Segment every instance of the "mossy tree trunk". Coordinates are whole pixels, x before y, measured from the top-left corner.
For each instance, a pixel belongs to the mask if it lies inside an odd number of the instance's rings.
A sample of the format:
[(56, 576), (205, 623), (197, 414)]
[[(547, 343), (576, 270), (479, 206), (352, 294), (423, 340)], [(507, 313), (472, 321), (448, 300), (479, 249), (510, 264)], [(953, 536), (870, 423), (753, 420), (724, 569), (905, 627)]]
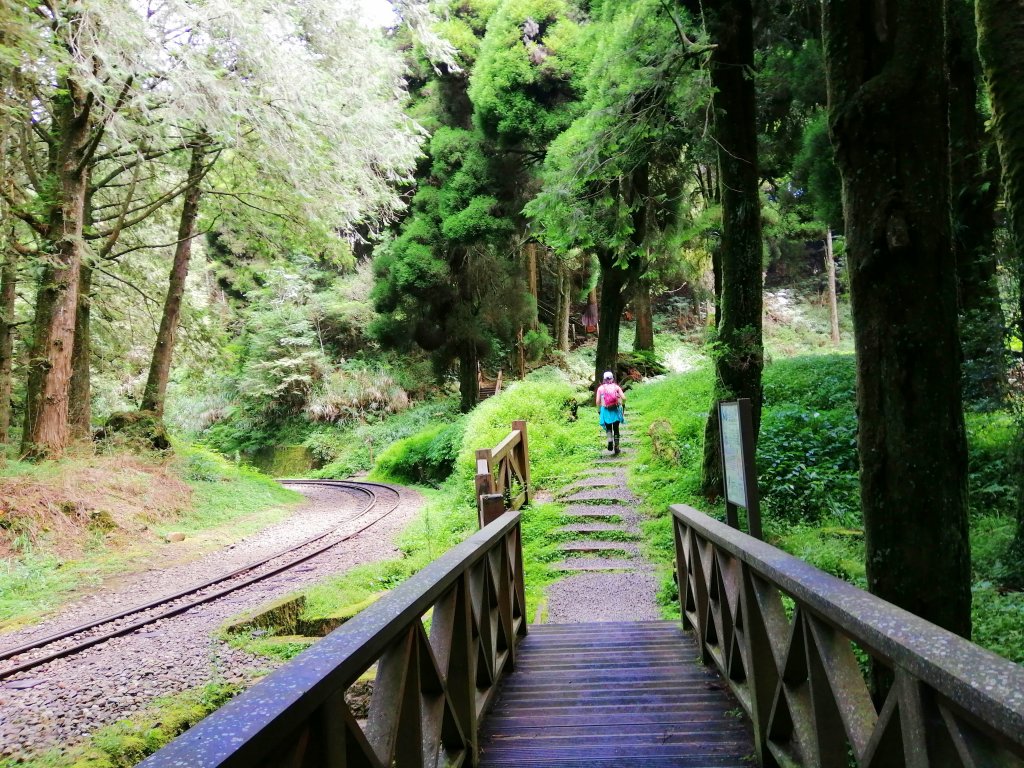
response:
[(0, 445), (8, 444), (12, 413), (11, 401), (13, 385), (13, 368), (15, 307), (17, 278), (18, 255), (12, 244), (5, 252), (3, 264), (0, 270)]
[(650, 284), (646, 280), (640, 279), (636, 281), (633, 303), (636, 315), (636, 329), (633, 347), (634, 351), (653, 351), (655, 347), (653, 323), (653, 315)]
[(76, 439), (88, 439), (91, 435), (91, 311), (93, 268), (86, 258), (80, 266), (79, 275), (79, 293), (75, 326), (75, 334), (72, 358), (72, 373), (69, 388), (69, 420), (72, 437)]
[(594, 386), (600, 383), (604, 371), (615, 372), (617, 364), (621, 318), (628, 294), (641, 276), (644, 268), (641, 251), (646, 235), (647, 198), (649, 193), (649, 165), (642, 164), (620, 183), (617, 193), (621, 195), (619, 202), (631, 210), (632, 228), (628, 244), (629, 252), (624, 255), (607, 248), (599, 248), (597, 254), (601, 270), (600, 281), (599, 329), (595, 367)]
[(885, 4), (867, 4), (854, 0), (834, 0), (823, 5), (830, 129), (842, 178), (857, 364), (858, 445), (868, 584), (871, 592), (965, 637), (971, 634), (970, 556), (966, 488), (967, 455), (959, 376), (949, 375), (960, 368), (954, 252), (950, 225), (948, 103), (948, 82), (937, 52), (944, 51), (946, 10), (944, 0), (898, 0)]
[(153, 412), (162, 418), (178, 329), (180, 322), (185, 285), (188, 273), (202, 190), (200, 184), (206, 169), (207, 142), (201, 140), (192, 146), (187, 189), (184, 196), (176, 244), (161, 323), (159, 328), (140, 410)]
[(460, 405), (461, 412), (467, 413), (475, 407), (479, 399), (479, 357), (475, 344), (471, 341), (464, 344), (459, 359)]
[[(1024, 79), (1021, 74), (1024, 63), (1024, 6), (1017, 0), (978, 0), (975, 4), (979, 53), (983, 66), (985, 82), (992, 106), (992, 123), (1002, 167), (1002, 179), (1018, 281), (1017, 335), (1024, 339)], [(1010, 553), (1017, 586), (1024, 586), (1024, 403), (1018, 403), (1018, 438), (1015, 450), (1017, 487), (1017, 529)]]
[(564, 260), (556, 258), (557, 280), (557, 302), (555, 343), (557, 349), (563, 352), (568, 352), (570, 345), (569, 335), (572, 291), (572, 278), (571, 271)]
[(720, 293), (716, 314), (719, 346), (716, 355), (716, 389), (706, 428), (701, 490), (710, 498), (721, 493), (721, 472), (717, 422), (717, 400), (749, 397), (752, 403), (755, 441), (760, 422), (763, 357), (762, 330), (762, 244), (753, 71), (753, 13), (750, 0), (714, 0), (704, 3), (705, 21), (712, 42), (716, 45), (710, 62), (716, 114), (714, 133), (718, 146), (723, 224), (719, 253), (720, 275), (716, 273), (716, 293)]
[(84, 210), (87, 191), (87, 167), (90, 150), (90, 111), (93, 103), (76, 83), (67, 80), (64, 84), (64, 94), (57, 99), (50, 139), (51, 157), (49, 172), (53, 182), (53, 195), (46, 230), (46, 258), (39, 279), (34, 320), (34, 332), (29, 356), (25, 414), (21, 451), (26, 458), (37, 459), (61, 455), (69, 441), (69, 391), (78, 297), (80, 266), (82, 262)]
[(993, 239), (995, 206), (998, 194), (998, 165), (992, 143), (985, 135), (984, 120), (977, 107), (981, 75), (973, 8), (962, 0), (956, 0), (949, 5), (948, 37), (950, 96), (951, 183), (961, 329), (961, 344), (964, 358), (963, 379), (965, 401), (987, 408), (998, 407), (1005, 397), (1007, 361), (1004, 339), (1005, 324), (996, 277), (996, 257)]

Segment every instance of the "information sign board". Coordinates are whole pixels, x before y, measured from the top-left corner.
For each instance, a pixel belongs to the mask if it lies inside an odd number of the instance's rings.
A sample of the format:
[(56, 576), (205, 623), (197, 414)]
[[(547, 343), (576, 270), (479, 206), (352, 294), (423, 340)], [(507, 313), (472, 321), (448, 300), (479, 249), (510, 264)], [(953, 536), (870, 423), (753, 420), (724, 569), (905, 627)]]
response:
[(749, 508), (745, 476), (745, 466), (739, 402), (721, 402), (719, 407), (721, 435), (723, 454), (723, 469), (725, 477), (726, 501), (744, 508)]

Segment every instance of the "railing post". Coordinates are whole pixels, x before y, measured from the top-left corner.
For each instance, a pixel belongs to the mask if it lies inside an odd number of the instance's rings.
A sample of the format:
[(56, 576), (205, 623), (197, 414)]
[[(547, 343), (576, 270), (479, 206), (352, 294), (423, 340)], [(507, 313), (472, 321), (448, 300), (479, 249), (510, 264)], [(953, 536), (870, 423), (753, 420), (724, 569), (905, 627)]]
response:
[(513, 430), (519, 431), (521, 439), (519, 445), (516, 450), (519, 451), (518, 456), (520, 464), (525, 493), (525, 503), (528, 504), (532, 501), (532, 491), (530, 477), (529, 452), (528, 448), (527, 423), (525, 420), (517, 420), (512, 422), (512, 426)]
[(495, 485), (491, 462), (491, 449), (478, 449), (475, 454), (477, 466), (475, 480), (475, 488), (478, 511), (478, 518), (483, 528), (483, 496), (495, 493)]
[(480, 499), (480, 527), (482, 528), (495, 520), (505, 512), (504, 496), (500, 494), (484, 494)]

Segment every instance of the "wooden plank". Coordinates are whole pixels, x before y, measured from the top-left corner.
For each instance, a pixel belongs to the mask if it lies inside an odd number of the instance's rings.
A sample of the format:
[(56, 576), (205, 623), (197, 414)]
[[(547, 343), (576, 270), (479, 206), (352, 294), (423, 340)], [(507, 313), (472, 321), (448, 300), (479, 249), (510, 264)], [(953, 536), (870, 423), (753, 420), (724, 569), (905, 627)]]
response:
[(481, 767), (544, 765), (552, 768), (628, 765), (722, 768), (747, 768), (754, 747), (749, 721), (735, 717), (737, 704), (720, 681), (708, 669), (695, 663), (697, 648), (677, 623), (667, 622), (548, 625), (534, 627), (517, 652), (517, 671), (507, 678), (481, 733)]

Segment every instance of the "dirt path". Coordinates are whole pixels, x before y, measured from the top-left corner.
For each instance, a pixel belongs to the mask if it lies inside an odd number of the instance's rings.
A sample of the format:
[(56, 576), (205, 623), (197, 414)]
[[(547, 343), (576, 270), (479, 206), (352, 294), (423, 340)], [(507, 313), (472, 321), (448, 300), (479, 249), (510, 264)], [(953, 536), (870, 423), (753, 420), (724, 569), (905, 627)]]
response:
[(646, 621), (660, 619), (660, 614), (655, 597), (657, 582), (654, 565), (643, 556), (639, 543), (641, 538), (639, 500), (626, 485), (626, 467), (634, 455), (628, 426), (623, 426), (622, 452), (616, 457), (604, 449), (595, 461), (596, 468), (583, 479), (570, 484), (557, 495), (565, 505), (563, 530), (574, 536), (561, 546), (565, 559), (549, 567), (567, 575), (547, 590), (547, 623), (574, 623), (604, 621)]

